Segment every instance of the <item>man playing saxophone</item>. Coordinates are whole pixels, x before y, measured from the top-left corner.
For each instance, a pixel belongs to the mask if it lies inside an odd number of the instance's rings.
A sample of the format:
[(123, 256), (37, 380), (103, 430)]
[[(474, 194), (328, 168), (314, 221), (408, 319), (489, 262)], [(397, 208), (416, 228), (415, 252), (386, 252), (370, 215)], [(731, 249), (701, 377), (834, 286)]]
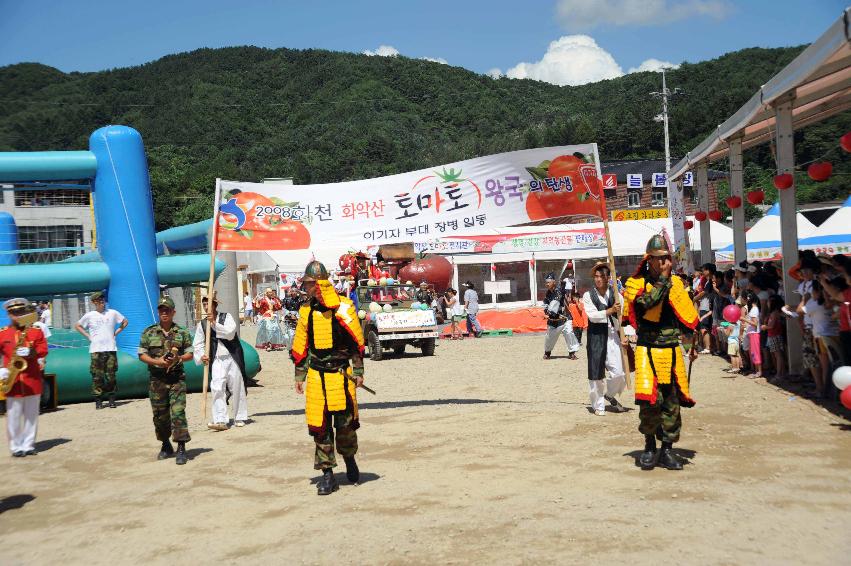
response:
[(36, 455), (35, 445), (41, 393), (43, 388), (43, 371), (48, 349), (47, 342), (41, 330), (32, 326), (37, 319), (35, 308), (27, 299), (16, 298), (6, 301), (3, 305), (12, 324), (0, 330), (0, 351), (3, 357), (3, 366), (0, 370), (0, 392), (5, 393), (7, 408), (7, 429), (10, 451), (15, 458)]

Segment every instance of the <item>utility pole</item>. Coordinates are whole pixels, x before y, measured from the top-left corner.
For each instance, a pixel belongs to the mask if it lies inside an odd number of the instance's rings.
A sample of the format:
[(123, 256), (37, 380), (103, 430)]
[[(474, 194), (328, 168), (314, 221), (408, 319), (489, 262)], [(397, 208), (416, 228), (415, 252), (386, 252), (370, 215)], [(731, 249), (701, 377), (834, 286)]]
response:
[(669, 174), (671, 166), (670, 151), (669, 128), (668, 98), (677, 95), (683, 94), (682, 89), (676, 88), (672, 91), (667, 88), (666, 83), (666, 72), (664, 68), (661, 70), (662, 76), (662, 92), (650, 92), (651, 96), (662, 98), (662, 114), (655, 116), (654, 121), (663, 121), (664, 133), (665, 159), (666, 168), (665, 171), (666, 175), (666, 179)]

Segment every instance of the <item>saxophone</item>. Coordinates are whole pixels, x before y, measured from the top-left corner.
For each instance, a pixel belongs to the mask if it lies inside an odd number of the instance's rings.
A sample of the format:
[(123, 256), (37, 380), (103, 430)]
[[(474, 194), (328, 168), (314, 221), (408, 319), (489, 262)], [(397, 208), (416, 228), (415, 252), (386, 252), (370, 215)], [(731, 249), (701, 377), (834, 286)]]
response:
[[(6, 368), (9, 372), (8, 377), (4, 380), (0, 380), (0, 392), (4, 396), (9, 393), (16, 382), (19, 374), (25, 371), (28, 367), (28, 363), (26, 359), (16, 354), (12, 355)], [(33, 324), (37, 319), (37, 314), (33, 312), (18, 317), (17, 324), (20, 328), (20, 336), (16, 345), (16, 349), (26, 346), (26, 332)]]
[(168, 364), (166, 368), (166, 374), (171, 373), (180, 361), (179, 348), (174, 345), (173, 334), (170, 333), (166, 335), (167, 340), (165, 346), (166, 353), (163, 357)]

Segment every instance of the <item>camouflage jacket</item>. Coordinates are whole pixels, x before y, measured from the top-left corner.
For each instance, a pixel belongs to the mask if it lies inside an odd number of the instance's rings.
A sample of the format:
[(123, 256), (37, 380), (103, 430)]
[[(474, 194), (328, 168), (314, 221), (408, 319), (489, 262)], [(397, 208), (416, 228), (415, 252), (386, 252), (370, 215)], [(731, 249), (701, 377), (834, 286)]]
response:
[[(679, 324), (673, 308), (668, 304), (668, 297), (671, 287), (671, 279), (666, 277), (652, 278), (648, 277), (646, 282), (652, 284), (652, 289), (648, 292), (643, 293), (635, 298), (635, 309), (639, 318), (637, 333), (637, 341), (639, 345), (652, 346), (671, 346), (679, 344), (680, 336)], [(658, 321), (653, 321), (643, 318), (646, 312), (660, 305), (662, 310)]]
[[(189, 331), (185, 328), (174, 323), (168, 333), (157, 323), (146, 328), (142, 333), (138, 350), (139, 355), (146, 354), (153, 358), (159, 358), (165, 355), (171, 348), (176, 347), (178, 356), (193, 352), (193, 341)], [(148, 365), (148, 369), (152, 378), (168, 381), (175, 381), (184, 377), (183, 362), (178, 362), (168, 374), (164, 368)]]

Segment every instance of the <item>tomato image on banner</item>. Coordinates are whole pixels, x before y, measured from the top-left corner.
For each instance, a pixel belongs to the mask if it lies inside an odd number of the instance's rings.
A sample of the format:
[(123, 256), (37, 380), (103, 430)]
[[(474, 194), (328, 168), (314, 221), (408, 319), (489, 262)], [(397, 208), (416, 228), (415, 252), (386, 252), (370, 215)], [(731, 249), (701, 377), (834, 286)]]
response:
[(222, 203), (219, 208), (219, 217), (217, 250), (296, 250), (309, 248), (311, 239), (309, 230), (301, 223), (301, 217), (293, 219), (294, 211), (298, 211), (298, 203), (288, 203), (253, 192), (233, 190), (222, 195)]
[(580, 153), (569, 155), (561, 155), (550, 161), (544, 160), (536, 167), (526, 167), (527, 171), (533, 176), (526, 205), (526, 210), (530, 220), (538, 220), (573, 215), (605, 216), (605, 205), (600, 182), (595, 166)]

